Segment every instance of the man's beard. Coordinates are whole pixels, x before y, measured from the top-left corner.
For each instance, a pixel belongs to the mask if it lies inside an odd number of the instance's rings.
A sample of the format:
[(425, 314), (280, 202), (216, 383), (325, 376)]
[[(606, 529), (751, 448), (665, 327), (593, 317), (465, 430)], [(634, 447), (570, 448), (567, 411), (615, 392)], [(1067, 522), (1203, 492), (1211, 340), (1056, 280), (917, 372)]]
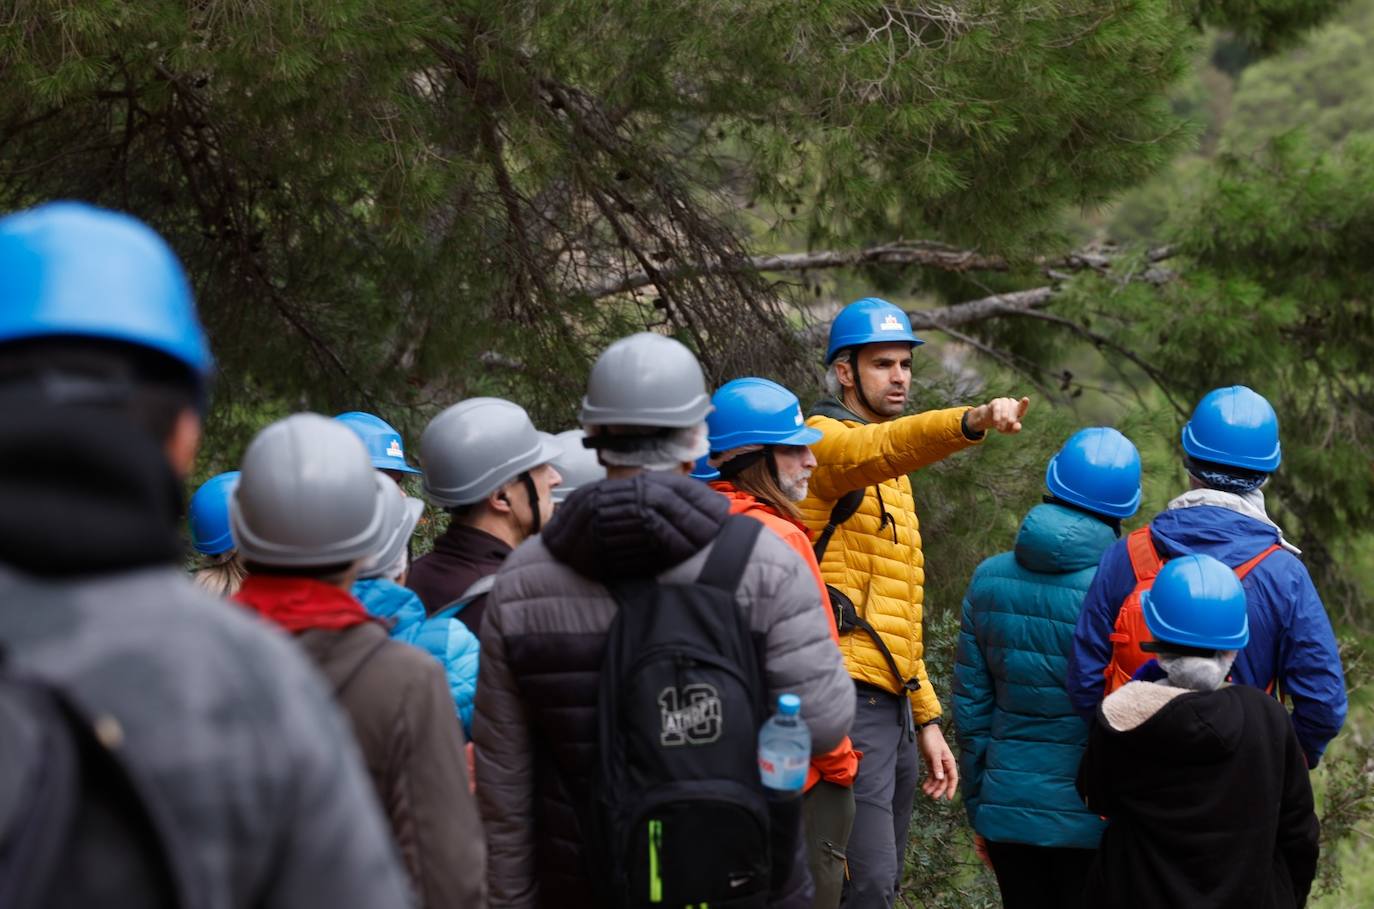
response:
[(808, 480), (811, 473), (807, 473), (793, 479), (778, 477), (778, 485), (791, 502), (799, 502), (805, 499), (808, 493)]
[(860, 384), (856, 389), (859, 393), (859, 399), (871, 410), (880, 416), (889, 418), (899, 416), (905, 411), (908, 401), (909, 391), (904, 391), (901, 404), (895, 404), (888, 401), (886, 396), (889, 392), (901, 390), (894, 386), (888, 386), (876, 399), (870, 396), (868, 388), (863, 386), (860, 379)]

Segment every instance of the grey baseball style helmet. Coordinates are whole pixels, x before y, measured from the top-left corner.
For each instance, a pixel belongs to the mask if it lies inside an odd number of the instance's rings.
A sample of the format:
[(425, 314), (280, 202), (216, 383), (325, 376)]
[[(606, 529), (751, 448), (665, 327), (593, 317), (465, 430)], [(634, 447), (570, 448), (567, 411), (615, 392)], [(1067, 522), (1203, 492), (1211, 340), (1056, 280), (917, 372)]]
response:
[(600, 356), (591, 371), (580, 417), (583, 426), (600, 425), (659, 427), (667, 429), (692, 427), (704, 421), (712, 406), (699, 362), (689, 349), (676, 340), (644, 331), (613, 342)]
[(234, 538), (243, 560), (271, 566), (325, 566), (365, 558), (377, 551), (386, 536), (384, 496), (395, 493), (392, 482), (374, 470), (364, 445), (347, 426), (314, 413), (298, 413), (268, 426), (255, 437), (242, 460), (241, 475), (230, 502), (230, 520)]
[(573, 492), (580, 487), (600, 481), (607, 476), (606, 468), (602, 466), (595, 452), (583, 446), (584, 430), (574, 429), (562, 432), (553, 437), (563, 451), (552, 462), (562, 478), (561, 484), (553, 490), (552, 496), (554, 503), (561, 503)]
[(559, 452), (557, 445), (541, 437), (523, 408), (504, 399), (480, 397), (465, 400), (448, 408), (435, 417), (424, 430), (420, 442), (420, 458), (424, 471), (423, 487), (427, 498), (436, 505), (451, 508), (477, 503), (525, 472), (555, 459)]

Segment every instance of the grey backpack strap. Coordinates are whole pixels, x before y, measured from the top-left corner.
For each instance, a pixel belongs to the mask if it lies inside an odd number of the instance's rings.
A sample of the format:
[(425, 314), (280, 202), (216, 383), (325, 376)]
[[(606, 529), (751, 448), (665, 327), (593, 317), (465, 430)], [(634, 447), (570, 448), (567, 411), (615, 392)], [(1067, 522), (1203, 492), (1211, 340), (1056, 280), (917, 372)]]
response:
[(435, 614), (434, 618), (443, 617), (453, 618), (468, 605), (477, 599), (489, 593), (493, 589), (496, 578), (495, 572), (475, 580), (456, 600)]

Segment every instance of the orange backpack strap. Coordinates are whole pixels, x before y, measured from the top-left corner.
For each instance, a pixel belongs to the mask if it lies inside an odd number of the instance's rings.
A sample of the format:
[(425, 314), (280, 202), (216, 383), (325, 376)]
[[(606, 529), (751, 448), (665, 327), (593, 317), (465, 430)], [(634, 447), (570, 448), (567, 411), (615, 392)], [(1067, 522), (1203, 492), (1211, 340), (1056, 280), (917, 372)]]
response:
[(1160, 558), (1153, 541), (1148, 525), (1131, 532), (1127, 537), (1127, 550), (1137, 583), (1154, 578), (1162, 568), (1164, 563)]
[(1279, 544), (1273, 544), (1259, 553), (1254, 557), (1241, 565), (1236, 567), (1234, 571), (1238, 578), (1243, 581), (1246, 576), (1266, 558), (1281, 548)]
[(1148, 525), (1131, 532), (1127, 537), (1127, 549), (1136, 583), (1120, 607), (1109, 639), (1112, 646), (1112, 656), (1104, 670), (1104, 695), (1110, 694), (1131, 679), (1134, 674), (1149, 658), (1139, 647), (1140, 642), (1150, 640), (1151, 636), (1144, 622), (1140, 599), (1141, 592), (1150, 588), (1164, 563), (1157, 552)]

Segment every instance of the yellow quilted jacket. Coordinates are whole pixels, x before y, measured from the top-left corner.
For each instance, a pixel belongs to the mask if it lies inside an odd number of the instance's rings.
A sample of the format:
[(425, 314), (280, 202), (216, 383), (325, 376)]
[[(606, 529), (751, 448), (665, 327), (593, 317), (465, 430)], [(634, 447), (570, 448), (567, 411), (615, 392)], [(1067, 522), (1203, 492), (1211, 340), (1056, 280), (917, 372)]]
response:
[(823, 528), (837, 499), (856, 488), (867, 488), (861, 508), (833, 534), (820, 566), (825, 582), (849, 595), (858, 613), (878, 630), (904, 676), (897, 680), (869, 636), (861, 630), (841, 636), (841, 648), (851, 677), (898, 694), (905, 679), (916, 676), (922, 685), (910, 695), (915, 719), (920, 724), (941, 716), (939, 701), (929, 683), (923, 659), (922, 624), (924, 561), (912, 488), (907, 474), (976, 443), (962, 433), (961, 422), (966, 407), (920, 413), (877, 424), (869, 424), (833, 399), (816, 405), (806, 424), (823, 432), (823, 438), (811, 446), (818, 462), (810, 480), (808, 497), (799, 506), (813, 537)]

